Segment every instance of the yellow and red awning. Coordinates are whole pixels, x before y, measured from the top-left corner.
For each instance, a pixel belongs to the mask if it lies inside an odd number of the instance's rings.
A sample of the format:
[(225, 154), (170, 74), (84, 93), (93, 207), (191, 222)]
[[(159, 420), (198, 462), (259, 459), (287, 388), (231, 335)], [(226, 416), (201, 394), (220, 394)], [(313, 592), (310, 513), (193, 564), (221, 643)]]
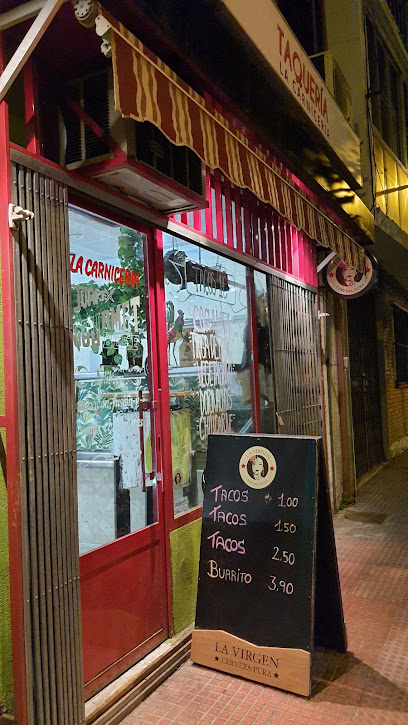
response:
[(332, 220), (326, 214), (307, 194), (287, 178), (266, 154), (229, 123), (226, 118), (207, 105), (204, 99), (189, 86), (119, 22), (100, 5), (99, 11), (111, 33), (113, 63), (115, 108), (123, 115), (139, 122), (148, 121), (157, 126), (171, 142), (177, 145), (186, 145), (196, 153), (208, 167), (220, 170), (236, 186), (249, 189), (263, 202), (268, 203), (295, 226), (325, 247), (330, 247), (344, 261), (360, 269), (364, 269), (364, 250)]

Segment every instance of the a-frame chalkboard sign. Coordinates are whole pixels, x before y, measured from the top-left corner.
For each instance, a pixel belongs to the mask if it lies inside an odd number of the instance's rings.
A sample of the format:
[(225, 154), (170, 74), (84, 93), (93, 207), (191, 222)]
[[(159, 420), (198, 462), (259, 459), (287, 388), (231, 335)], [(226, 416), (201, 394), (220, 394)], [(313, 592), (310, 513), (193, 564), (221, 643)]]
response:
[(346, 652), (346, 638), (331, 512), (319, 438), (297, 436), (213, 435), (209, 437), (206, 468), (196, 621), (192, 637), (191, 659), (196, 663), (306, 696), (311, 694), (311, 655), (314, 646), (322, 646)]

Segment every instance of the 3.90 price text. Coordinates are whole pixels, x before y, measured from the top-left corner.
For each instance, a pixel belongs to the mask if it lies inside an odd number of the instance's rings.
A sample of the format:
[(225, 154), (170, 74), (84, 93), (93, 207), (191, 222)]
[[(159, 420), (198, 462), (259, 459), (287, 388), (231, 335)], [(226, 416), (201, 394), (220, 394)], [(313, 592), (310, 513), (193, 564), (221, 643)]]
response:
[(277, 577), (270, 574), (270, 582), (268, 586), (269, 590), (283, 593), (287, 595), (291, 595), (294, 591), (294, 587), (292, 582), (286, 582), (282, 580), (278, 582), (276, 581)]

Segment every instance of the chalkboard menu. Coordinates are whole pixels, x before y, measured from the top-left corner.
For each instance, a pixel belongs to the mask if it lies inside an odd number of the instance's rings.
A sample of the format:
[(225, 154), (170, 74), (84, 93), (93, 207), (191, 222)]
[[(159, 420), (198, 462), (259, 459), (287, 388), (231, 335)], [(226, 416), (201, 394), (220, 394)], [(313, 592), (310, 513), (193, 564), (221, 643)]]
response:
[[(192, 642), (192, 658), (195, 662), (304, 695), (310, 694), (310, 660), (315, 638), (316, 605), (319, 604), (319, 620), (316, 625), (319, 643), (345, 651), (346, 644), (332, 523), (318, 438), (292, 436), (214, 435), (209, 437), (206, 468), (196, 621)], [(320, 554), (315, 545), (318, 540), (325, 551)]]

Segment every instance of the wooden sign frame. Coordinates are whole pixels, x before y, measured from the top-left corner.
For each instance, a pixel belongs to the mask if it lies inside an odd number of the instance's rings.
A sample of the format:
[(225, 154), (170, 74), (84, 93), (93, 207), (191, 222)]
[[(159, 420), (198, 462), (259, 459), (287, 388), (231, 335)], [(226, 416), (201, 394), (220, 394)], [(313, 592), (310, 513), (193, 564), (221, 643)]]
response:
[[(314, 646), (326, 647), (345, 652), (347, 647), (332, 518), (320, 438), (295, 436), (215, 435), (209, 437), (204, 500), (196, 622), (196, 628), (192, 634), (191, 660), (195, 663), (304, 696), (311, 696), (311, 660)], [(306, 560), (298, 559), (307, 576), (298, 589), (298, 602), (294, 605), (295, 598), (285, 597), (286, 592), (280, 590), (268, 599), (263, 572), (257, 576), (255, 570), (258, 551), (264, 564), (275, 558), (279, 570), (290, 571), (296, 585), (295, 554), (279, 550), (284, 556), (276, 556), (276, 541), (304, 554), (306, 549)], [(290, 479), (290, 492), (297, 491), (299, 502), (304, 497), (303, 512), (299, 504), (296, 521), (298, 528), (297, 550), (295, 543), (297, 536), (284, 533), (282, 521), (276, 522), (277, 508), (282, 500), (280, 494), (286, 474)], [(214, 584), (214, 578), (222, 569), (215, 561), (220, 555), (214, 545), (226, 530), (234, 541), (242, 540), (240, 557), (233, 553), (225, 560), (236, 577), (251, 577), (244, 589), (236, 584), (236, 579)], [(225, 520), (227, 508), (234, 509), (230, 499), (241, 499), (241, 514), (238, 502), (233, 512), (229, 511), (229, 520), (240, 524), (223, 529), (218, 517), (215, 526), (214, 497), (220, 486), (225, 492), (217, 516), (224, 509), (221, 519)], [(264, 453), (258, 457), (268, 460), (256, 483), (252, 483), (251, 453), (256, 450)], [(290, 636), (282, 635), (276, 623), (279, 618), (291, 631)], [(230, 597), (233, 588), (231, 620), (224, 599)], [(276, 590), (276, 577), (270, 575), (269, 591)], [(272, 506), (265, 510), (262, 497), (271, 502)], [(245, 521), (247, 525), (252, 516), (250, 527), (238, 526)], [(256, 502), (253, 511), (248, 507), (252, 500)], [(251, 553), (249, 562), (245, 564), (245, 554)], [(258, 522), (254, 519), (258, 514), (263, 520)], [(250, 634), (250, 638), (239, 635), (246, 632)], [(257, 541), (257, 524), (261, 533)], [(290, 519), (288, 508), (284, 518)], [(251, 616), (255, 616), (255, 622), (250, 622)]]

